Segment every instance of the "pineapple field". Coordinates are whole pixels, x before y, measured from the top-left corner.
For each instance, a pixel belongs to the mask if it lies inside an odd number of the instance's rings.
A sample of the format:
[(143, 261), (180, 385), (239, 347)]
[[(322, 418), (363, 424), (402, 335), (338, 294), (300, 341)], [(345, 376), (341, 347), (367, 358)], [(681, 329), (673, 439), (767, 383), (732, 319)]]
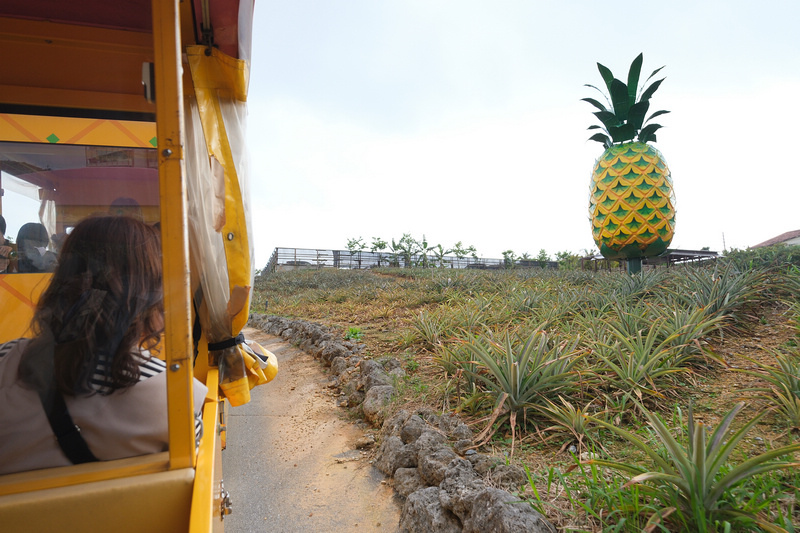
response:
[(793, 531), (800, 517), (796, 502), (800, 477), (800, 437), (800, 254), (787, 247), (759, 253), (735, 252), (711, 264), (644, 271), (637, 273), (526, 269), (479, 271), (433, 268), (293, 271), (257, 276), (251, 309), (328, 325), (366, 345), (366, 358), (399, 358), (406, 371), (390, 410), (416, 405), (458, 414), (473, 427), (476, 448), (524, 467), (530, 476), (518, 495), (564, 531)]

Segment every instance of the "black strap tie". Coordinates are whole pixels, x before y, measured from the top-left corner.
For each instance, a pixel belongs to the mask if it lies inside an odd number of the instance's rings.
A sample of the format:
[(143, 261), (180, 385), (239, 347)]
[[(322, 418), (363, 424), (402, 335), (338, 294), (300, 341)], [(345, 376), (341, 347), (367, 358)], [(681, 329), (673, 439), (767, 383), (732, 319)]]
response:
[(216, 351), (220, 351), (236, 346), (245, 342), (245, 338), (243, 332), (234, 337), (230, 338), (223, 341), (208, 344), (208, 348), (209, 352)]

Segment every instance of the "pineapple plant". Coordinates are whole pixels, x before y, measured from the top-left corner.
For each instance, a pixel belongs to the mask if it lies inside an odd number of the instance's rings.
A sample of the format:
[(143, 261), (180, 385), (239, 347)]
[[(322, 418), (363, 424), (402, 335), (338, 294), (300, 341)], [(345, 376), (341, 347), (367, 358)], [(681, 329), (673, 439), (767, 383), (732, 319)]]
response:
[(593, 112), (602, 125), (590, 125), (589, 130), (602, 130), (588, 139), (603, 144), (605, 150), (595, 163), (591, 178), (590, 209), (593, 238), (602, 255), (609, 259), (628, 260), (628, 270), (633, 273), (641, 270), (641, 258), (656, 256), (665, 252), (673, 237), (675, 224), (674, 193), (669, 169), (660, 152), (651, 145), (656, 139), (656, 131), (661, 128), (660, 124), (649, 122), (654, 118), (669, 112), (664, 110), (656, 111), (646, 118), (652, 96), (665, 78), (648, 83), (663, 67), (652, 72), (639, 91), (638, 86), (644, 54), (639, 54), (630, 66), (627, 84), (615, 78), (608, 68), (598, 63), (598, 68), (608, 90), (607, 94), (595, 86), (586, 84), (604, 95), (607, 105), (593, 98), (582, 98), (599, 110)]

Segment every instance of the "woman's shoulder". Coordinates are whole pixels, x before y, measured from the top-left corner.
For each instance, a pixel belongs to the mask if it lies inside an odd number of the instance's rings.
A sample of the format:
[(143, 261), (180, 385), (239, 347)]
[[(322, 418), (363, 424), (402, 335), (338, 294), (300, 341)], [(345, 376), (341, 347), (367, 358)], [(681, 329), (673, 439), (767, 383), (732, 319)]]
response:
[[(139, 366), (139, 382), (155, 377), (164, 372), (166, 366), (164, 362), (150, 355), (149, 351), (142, 351), (140, 352), (135, 352), (131, 355)], [(108, 376), (108, 370), (111, 362), (106, 358), (100, 358), (92, 378), (92, 388), (98, 392), (107, 393), (113, 390), (112, 384)]]
[(9, 341), (4, 343), (0, 343), (0, 389), (4, 389), (7, 387), (13, 386), (17, 379), (17, 371), (19, 363), (21, 359), (21, 353), (30, 339), (21, 338)]
[(149, 352), (144, 351), (138, 355), (139, 360), (140, 376), (139, 380), (142, 381), (157, 375), (165, 371), (166, 367), (166, 363), (162, 360), (151, 356)]
[(6, 356), (14, 350), (23, 348), (27, 343), (31, 339), (23, 338), (18, 338), (4, 343), (0, 343), (0, 359)]

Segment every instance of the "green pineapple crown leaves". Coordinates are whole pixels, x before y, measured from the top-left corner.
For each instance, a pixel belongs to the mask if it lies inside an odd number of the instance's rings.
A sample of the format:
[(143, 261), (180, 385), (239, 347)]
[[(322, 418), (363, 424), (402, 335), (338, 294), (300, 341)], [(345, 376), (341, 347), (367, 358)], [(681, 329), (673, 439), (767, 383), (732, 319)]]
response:
[(585, 85), (598, 91), (605, 97), (608, 107), (593, 98), (582, 98), (599, 110), (593, 113), (603, 125), (591, 125), (588, 130), (600, 129), (605, 133), (597, 133), (589, 139), (603, 144), (605, 148), (636, 139), (641, 143), (656, 142), (655, 132), (663, 126), (650, 122), (653, 118), (670, 112), (663, 110), (654, 112), (645, 120), (650, 104), (649, 100), (665, 78), (658, 79), (648, 86), (648, 82), (661, 70), (663, 66), (653, 71), (642, 86), (637, 98), (637, 89), (644, 55), (640, 53), (634, 60), (629, 69), (627, 84), (614, 77), (610, 69), (597, 62), (598, 68), (608, 90), (608, 95), (594, 85)]

